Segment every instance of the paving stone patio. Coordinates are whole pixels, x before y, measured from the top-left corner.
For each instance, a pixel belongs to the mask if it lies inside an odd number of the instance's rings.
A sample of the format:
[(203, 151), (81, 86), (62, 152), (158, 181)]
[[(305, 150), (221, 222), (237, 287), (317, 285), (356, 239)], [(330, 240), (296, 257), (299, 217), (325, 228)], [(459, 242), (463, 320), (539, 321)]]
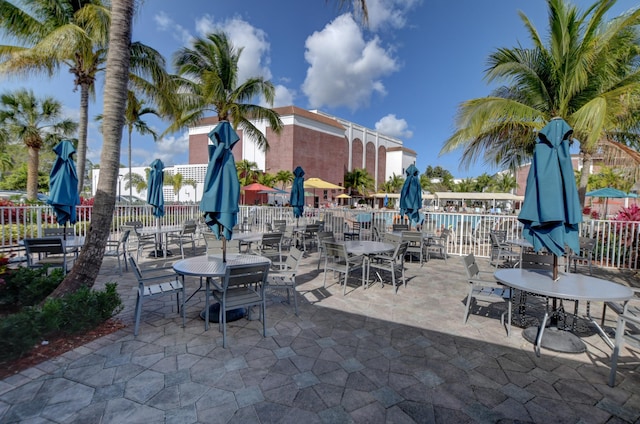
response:
[[(295, 316), (283, 293), (271, 292), (267, 312), (268, 337), (262, 338), (260, 322), (243, 319), (228, 324), (228, 349), (222, 348), (222, 338), (216, 323), (206, 332), (199, 314), (204, 307), (204, 296), (196, 295), (187, 306), (187, 327), (182, 328), (174, 299), (168, 298), (145, 302), (139, 337), (133, 337), (133, 309), (137, 290), (132, 272), (119, 277), (114, 260), (105, 260), (97, 286), (116, 280), (126, 308), (118, 316), (130, 326), (0, 382), (0, 423), (337, 423), (522, 423), (601, 423), (640, 422), (640, 359), (637, 352), (622, 351), (616, 388), (606, 386), (611, 350), (588, 325), (580, 335), (589, 348), (585, 354), (560, 354), (545, 349), (538, 359), (515, 325), (510, 338), (499, 322), (504, 305), (477, 304), (465, 325), (462, 321), (467, 285), (459, 257), (431, 260), (422, 266), (418, 263), (407, 264), (407, 288), (400, 287), (396, 295), (389, 284), (362, 289), (359, 272), (350, 280), (346, 297), (331, 274), (323, 288), (323, 273), (316, 270), (317, 253), (311, 251), (305, 258), (299, 272), (300, 314)], [(596, 270), (599, 276), (627, 284), (638, 284), (633, 273), (615, 270)], [(198, 279), (186, 280), (191, 291), (198, 287)], [(592, 310), (599, 314), (602, 305), (591, 303)], [(606, 326), (614, 325), (614, 315), (609, 315)], [(488, 261), (480, 262), (489, 271)]]

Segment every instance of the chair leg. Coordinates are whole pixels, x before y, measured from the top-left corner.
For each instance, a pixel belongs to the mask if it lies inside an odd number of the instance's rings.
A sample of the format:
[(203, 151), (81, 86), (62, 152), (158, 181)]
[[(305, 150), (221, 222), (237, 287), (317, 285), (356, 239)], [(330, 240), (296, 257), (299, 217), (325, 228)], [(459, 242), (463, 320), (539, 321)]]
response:
[(472, 286), (468, 294), (465, 311), (463, 318), (463, 324), (466, 324), (468, 317), (470, 309), (470, 306), (472, 299), (473, 286)]
[(143, 297), (139, 291), (135, 309), (135, 317), (134, 332), (134, 336), (138, 335), (140, 319), (141, 318), (141, 314), (143, 299)]
[(294, 305), (295, 315), (298, 316), (298, 311), (297, 296), (297, 292), (294, 285), (291, 289), (292, 290), (292, 294), (294, 301)]

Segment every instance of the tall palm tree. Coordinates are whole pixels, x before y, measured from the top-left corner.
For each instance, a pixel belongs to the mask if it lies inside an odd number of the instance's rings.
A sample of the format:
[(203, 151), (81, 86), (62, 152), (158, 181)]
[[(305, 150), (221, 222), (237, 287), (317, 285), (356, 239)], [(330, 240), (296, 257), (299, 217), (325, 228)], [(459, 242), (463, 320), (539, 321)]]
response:
[(280, 183), (281, 183), (281, 187), (283, 191), (287, 185), (291, 184), (294, 180), (295, 177), (292, 171), (288, 170), (281, 170), (276, 173), (275, 180)]
[[(127, 97), (127, 103), (125, 115), (125, 125), (128, 137), (128, 163), (129, 175), (132, 175), (132, 134), (134, 130), (141, 135), (151, 135), (156, 142), (158, 138), (157, 132), (148, 125), (142, 118), (146, 115), (153, 115), (161, 118), (161, 114), (153, 107), (145, 106), (145, 100), (138, 97), (133, 90), (128, 90)], [(133, 184), (127, 184), (124, 189), (129, 189), (129, 195), (132, 197)], [(96, 115), (96, 120), (101, 121), (103, 118), (103, 114)]]
[[(0, 46), (0, 73), (19, 75), (47, 74), (51, 76), (62, 67), (66, 67), (74, 76), (74, 88), (80, 90), (80, 115), (78, 131), (77, 168), (79, 179), (78, 190), (81, 194), (85, 180), (89, 100), (95, 93), (95, 82), (97, 74), (104, 70), (108, 46), (111, 11), (107, 0), (61, 0), (54, 2), (42, 0), (23, 0), (17, 5), (5, 0), (0, 0), (0, 30), (15, 40), (18, 44)], [(157, 99), (159, 94), (153, 95), (148, 80), (163, 86), (166, 76), (164, 59), (158, 52), (143, 44), (130, 42), (131, 72), (131, 84)]]
[(110, 233), (115, 203), (122, 133), (124, 126), (130, 63), (132, 23), (135, 0), (112, 0), (111, 21), (109, 40), (109, 49), (107, 54), (102, 132), (103, 136), (103, 146), (100, 159), (101, 169), (92, 214), (91, 230), (88, 232), (84, 247), (74, 265), (63, 281), (50, 296), (58, 298), (83, 286), (91, 287), (95, 282), (103, 260), (106, 243)]
[(197, 194), (197, 181), (194, 179), (189, 178), (184, 180), (184, 185), (188, 185), (192, 187), (194, 190), (194, 202), (198, 203)]
[(69, 137), (76, 131), (78, 124), (69, 119), (62, 118), (62, 104), (50, 96), (39, 100), (32, 91), (23, 89), (12, 93), (5, 93), (0, 96), (0, 125), (3, 126), (9, 139), (24, 144), (28, 150), (27, 200), (36, 200), (38, 189), (38, 174), (40, 149), (46, 146), (52, 147), (64, 137)]
[(444, 144), (440, 154), (463, 148), (462, 164), (466, 166), (484, 156), (485, 162), (513, 169), (532, 156), (536, 133), (553, 117), (562, 117), (573, 129), (575, 138), (579, 141), (584, 168), (579, 185), (580, 198), (583, 204), (593, 154), (600, 140), (610, 138), (637, 144), (640, 137), (637, 131), (640, 120), (638, 105), (640, 101), (640, 46), (637, 41), (637, 28), (640, 23), (640, 8), (635, 8), (616, 18), (606, 22), (607, 13), (617, 0), (599, 0), (583, 13), (565, 0), (547, 0), (549, 11), (548, 37), (543, 38), (526, 15), (519, 14), (531, 38), (533, 48), (502, 48), (490, 55), (486, 77), (489, 82), (505, 81), (507, 85), (496, 90), (491, 96), (470, 100), (461, 104), (456, 121), (457, 130)]
[(480, 192), (484, 192), (484, 190), (489, 188), (493, 184), (494, 178), (485, 172), (476, 178), (475, 185), (475, 191)]
[(260, 77), (249, 78), (245, 81), (238, 81), (238, 62), (243, 49), (235, 48), (224, 32), (217, 32), (194, 40), (191, 47), (184, 47), (175, 54), (173, 62), (180, 77), (174, 80), (177, 103), (174, 103), (175, 120), (166, 132), (172, 132), (196, 123), (208, 113), (216, 113), (219, 121), (226, 120), (230, 121), (235, 129), (241, 128), (245, 137), (253, 139), (259, 147), (268, 149), (267, 137), (249, 120), (254, 119), (266, 121), (275, 133), (279, 133), (283, 125), (276, 111), (248, 102), (262, 96), (268, 105), (273, 105), (275, 89), (272, 83)]

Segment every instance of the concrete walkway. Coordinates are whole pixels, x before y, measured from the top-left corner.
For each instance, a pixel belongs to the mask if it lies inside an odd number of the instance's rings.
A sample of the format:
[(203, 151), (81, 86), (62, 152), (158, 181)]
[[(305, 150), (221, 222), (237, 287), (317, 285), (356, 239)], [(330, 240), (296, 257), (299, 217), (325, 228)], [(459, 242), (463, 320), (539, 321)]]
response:
[[(477, 304), (465, 326), (462, 322), (467, 286), (460, 258), (433, 259), (421, 267), (417, 262), (407, 266), (408, 285), (395, 293), (390, 285), (361, 288), (359, 278), (351, 279), (346, 297), (331, 275), (323, 289), (323, 273), (316, 270), (317, 253), (306, 256), (299, 275), (300, 313), (297, 317), (280, 293), (272, 293), (267, 309), (268, 337), (262, 338), (260, 321), (239, 320), (228, 325), (229, 347), (223, 350), (221, 334), (215, 324), (207, 332), (199, 315), (204, 306), (203, 297), (197, 294), (187, 306), (187, 325), (183, 329), (172, 297), (145, 303), (139, 337), (132, 336), (136, 284), (131, 272), (119, 277), (111, 259), (105, 261), (97, 286), (116, 280), (126, 307), (119, 317), (130, 326), (0, 382), (0, 423), (303, 423), (473, 423), (477, 422), (596, 423), (638, 422), (640, 418), (640, 362), (636, 352), (622, 351), (616, 388), (606, 386), (611, 351), (593, 330), (582, 323), (578, 330), (589, 348), (585, 354), (570, 355), (544, 350), (539, 359), (516, 326), (508, 339), (499, 319), (505, 305)], [(599, 270), (600, 276), (629, 284), (637, 279), (629, 273)], [(603, 305), (591, 304), (594, 314), (599, 314)], [(193, 292), (199, 281), (191, 280), (188, 286)], [(606, 324), (611, 328), (614, 318), (611, 314)], [(490, 269), (486, 261), (481, 262), (485, 271)]]

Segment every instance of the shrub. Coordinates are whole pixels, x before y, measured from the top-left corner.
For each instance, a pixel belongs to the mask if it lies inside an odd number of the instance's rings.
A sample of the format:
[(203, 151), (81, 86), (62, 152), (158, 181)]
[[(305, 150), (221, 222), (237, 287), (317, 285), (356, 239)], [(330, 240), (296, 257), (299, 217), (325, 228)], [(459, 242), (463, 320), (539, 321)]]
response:
[(42, 308), (34, 307), (27, 307), (19, 312), (0, 319), (0, 360), (9, 360), (17, 357), (29, 351), (39, 340), (60, 334), (69, 335), (92, 328), (105, 321), (117, 313), (122, 309), (122, 302), (116, 290), (117, 284), (108, 282), (105, 289), (100, 291), (82, 288), (61, 298), (47, 300)]
[(33, 269), (21, 267), (15, 270), (9, 270), (1, 276), (5, 283), (0, 285), (0, 305), (11, 306), (18, 308), (37, 305), (47, 297), (60, 283), (65, 276), (60, 268), (53, 269), (49, 274), (47, 268), (39, 268)]

